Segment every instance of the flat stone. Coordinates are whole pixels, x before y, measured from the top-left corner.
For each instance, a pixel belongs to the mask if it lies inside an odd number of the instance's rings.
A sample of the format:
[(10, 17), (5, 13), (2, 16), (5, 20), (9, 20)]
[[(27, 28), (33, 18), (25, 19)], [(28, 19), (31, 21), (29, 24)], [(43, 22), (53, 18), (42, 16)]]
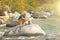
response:
[(14, 21), (11, 21), (7, 23), (6, 26), (9, 27), (13, 27), (17, 25), (18, 24)]

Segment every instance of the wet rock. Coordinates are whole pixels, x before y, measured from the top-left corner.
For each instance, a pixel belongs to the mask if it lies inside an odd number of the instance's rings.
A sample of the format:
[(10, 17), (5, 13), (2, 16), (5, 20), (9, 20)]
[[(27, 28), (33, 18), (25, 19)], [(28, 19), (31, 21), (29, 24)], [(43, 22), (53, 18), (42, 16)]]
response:
[(19, 25), (15, 27), (13, 27), (7, 30), (9, 30), (10, 31), (6, 32), (5, 36), (6, 34), (9, 35), (16, 35), (29, 36), (34, 36), (41, 35), (45, 35), (45, 32), (41, 29), (39, 25), (35, 24), (28, 24), (30, 25), (25, 25), (21, 26)]
[(6, 31), (4, 36), (20, 36), (21, 34), (21, 30), (20, 25), (17, 26), (8, 28), (7, 31)]
[(27, 25), (21, 28), (21, 33), (24, 35), (41, 35), (39, 34), (45, 35), (45, 32), (41, 29), (39, 25), (35, 24), (31, 24)]
[(2, 37), (5, 33), (6, 32), (0, 32), (0, 37)]
[(9, 27), (13, 27), (17, 25), (16, 21), (11, 21), (7, 23), (6, 26)]

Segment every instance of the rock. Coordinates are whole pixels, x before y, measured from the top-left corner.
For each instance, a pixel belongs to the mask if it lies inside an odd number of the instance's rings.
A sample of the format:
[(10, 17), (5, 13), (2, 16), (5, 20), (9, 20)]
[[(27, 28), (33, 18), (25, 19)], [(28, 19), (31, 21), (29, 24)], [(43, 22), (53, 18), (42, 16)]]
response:
[(5, 33), (6, 32), (0, 32), (0, 37), (2, 37)]
[(2, 19), (4, 18), (0, 19), (0, 24), (4, 24), (6, 22)]
[(35, 12), (32, 14), (34, 18), (40, 18), (45, 19), (51, 16), (52, 14), (49, 12), (42, 11), (40, 12)]
[(21, 14), (16, 11), (15, 11), (14, 15), (15, 13), (17, 20)]
[(7, 34), (8, 35), (12, 35), (10, 36), (14, 35), (18, 35), (27, 36), (33, 36), (42, 35), (40, 34), (45, 35), (45, 32), (41, 29), (39, 25), (35, 24), (31, 24), (27, 25), (23, 25), (22, 27), (19, 25), (15, 27), (13, 27), (9, 29), (8, 30), (10, 31), (6, 32), (5, 36)]
[(46, 40), (57, 40), (58, 36), (53, 34), (54, 35), (47, 35), (47, 36)]
[(17, 25), (16, 21), (11, 21), (7, 23), (6, 26), (9, 27), (13, 27)]
[(26, 35), (39, 35), (40, 34), (45, 35), (45, 32), (41, 29), (39, 25), (35, 24), (29, 24), (31, 25), (27, 25), (21, 28), (21, 34)]
[(21, 32), (20, 25), (10, 28), (8, 28), (6, 32), (5, 30), (5, 35), (3, 36), (12, 36), (16, 35), (14, 36), (20, 35)]
[(0, 27), (6, 27), (6, 24), (1, 24)]
[(9, 18), (9, 16), (7, 12), (8, 11), (3, 12), (5, 13), (5, 16), (0, 16), (0, 24), (3, 24), (7, 22)]
[(9, 13), (9, 15), (13, 20), (17, 20), (19, 17), (20, 15), (21, 14), (15, 11), (13, 13)]
[(40, 12), (35, 12), (31, 15), (35, 18), (39, 18), (40, 14)]

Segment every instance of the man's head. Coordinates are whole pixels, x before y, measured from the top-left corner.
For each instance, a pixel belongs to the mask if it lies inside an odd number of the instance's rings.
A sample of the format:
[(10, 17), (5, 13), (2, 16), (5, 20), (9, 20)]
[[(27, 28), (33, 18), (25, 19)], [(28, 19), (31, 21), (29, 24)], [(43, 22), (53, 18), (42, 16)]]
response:
[(27, 11), (26, 13), (26, 11), (23, 11), (22, 15), (25, 16), (26, 16)]

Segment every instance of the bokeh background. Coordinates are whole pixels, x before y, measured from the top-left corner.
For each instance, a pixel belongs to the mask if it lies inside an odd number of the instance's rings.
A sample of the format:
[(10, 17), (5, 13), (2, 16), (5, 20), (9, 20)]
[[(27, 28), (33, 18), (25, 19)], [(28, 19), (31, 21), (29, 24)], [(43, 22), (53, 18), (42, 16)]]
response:
[(15, 10), (19, 12), (25, 11), (25, 10), (29, 12), (34, 11), (39, 11), (43, 10), (48, 11), (54, 11), (55, 12), (54, 15), (59, 16), (60, 16), (60, 0), (0, 0), (0, 7), (4, 5), (9, 5), (10, 6)]
[[(53, 12), (53, 15), (57, 17), (54, 17), (43, 20), (39, 19), (33, 20), (34, 23), (39, 24), (44, 31), (49, 35), (53, 35), (51, 36), (56, 35), (60, 35), (60, 0), (0, 0), (0, 7), (5, 8), (7, 8), (5, 6), (7, 5), (11, 7), (13, 9), (20, 13), (24, 11), (33, 12), (37, 12), (35, 11), (39, 12), (43, 11), (41, 10), (49, 12)], [(6, 28), (0, 28), (2, 30)]]

